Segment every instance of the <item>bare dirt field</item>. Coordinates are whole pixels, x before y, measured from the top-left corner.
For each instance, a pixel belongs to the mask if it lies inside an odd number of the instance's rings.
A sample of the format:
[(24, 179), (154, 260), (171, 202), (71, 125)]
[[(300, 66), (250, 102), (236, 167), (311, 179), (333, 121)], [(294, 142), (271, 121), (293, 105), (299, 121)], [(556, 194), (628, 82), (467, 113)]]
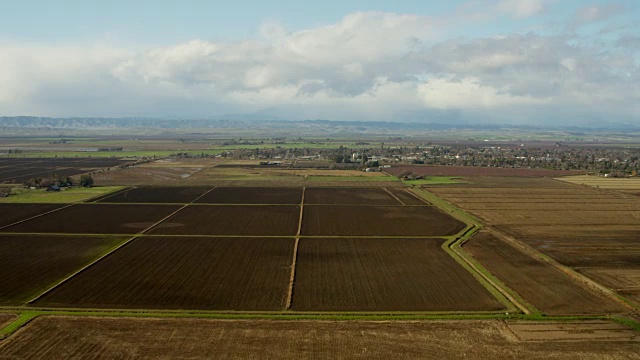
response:
[(294, 243), (294, 239), (193, 238), (145, 237), (136, 239), (119, 250), (76, 276), (37, 301), (36, 305), (75, 307), (94, 307), (152, 309), (264, 310), (280, 310), (284, 308), (288, 286)]
[(386, 189), (399, 199), (403, 204), (408, 205), (432, 205), (425, 200), (420, 198), (415, 195), (406, 189), (400, 188), (390, 188)]
[[(601, 331), (607, 324), (599, 324), (595, 331), (592, 323), (550, 323), (542, 332), (536, 331), (535, 324), (506, 323), (494, 320), (477, 321), (381, 322), (345, 321), (271, 321), (263, 320), (245, 321), (239, 320), (229, 321), (194, 319), (74, 318), (70, 317), (40, 317), (31, 322), (11, 337), (0, 344), (0, 357), (37, 359), (106, 357), (115, 358), (261, 359), (270, 358), (289, 359), (312, 358), (368, 359), (479, 359), (640, 359), (637, 337), (634, 332), (609, 325), (606, 333)], [(562, 334), (554, 325), (562, 328), (573, 327), (573, 336), (563, 341), (529, 341), (530, 335), (543, 335), (548, 331), (562, 339)]]
[(425, 176), (481, 176), (504, 177), (549, 177), (582, 174), (585, 172), (579, 171), (569, 171), (557, 170), (535, 169), (507, 168), (459, 166), (423, 165), (395, 165), (386, 171), (395, 176), (405, 171), (410, 171), (415, 174)]
[(448, 254), (441, 247), (443, 240), (431, 239), (313, 239), (303, 238), (299, 246), (292, 309), (304, 311), (466, 311), (499, 310), (505, 308), (494, 297)]
[(65, 209), (5, 228), (1, 231), (7, 232), (30, 233), (55, 233), (60, 234), (64, 233), (103, 234), (134, 234), (147, 228), (179, 208), (177, 205), (139, 205), (95, 204), (78, 204)]
[(22, 220), (60, 208), (65, 205), (57, 204), (4, 204), (0, 203), (0, 227), (9, 225)]
[(119, 203), (188, 203), (196, 199), (211, 189), (211, 187), (139, 187), (128, 190), (119, 192), (115, 194), (102, 197), (96, 202)]
[(60, 176), (71, 176), (80, 174), (102, 168), (113, 167), (127, 163), (127, 161), (116, 159), (93, 159), (89, 158), (67, 159), (47, 159), (32, 158), (28, 159), (4, 159), (0, 160), (0, 178), (0, 183), (21, 183), (30, 179), (38, 177)]
[(297, 235), (300, 207), (291, 205), (267, 205), (263, 206), (257, 205), (193, 205), (185, 208), (148, 232), (152, 234), (171, 235), (255, 235), (288, 236)]
[(234, 204), (300, 204), (302, 197), (302, 188), (270, 187), (272, 188), (250, 187), (218, 187), (199, 199), (196, 203), (211, 203)]
[[(484, 178), (472, 178), (469, 184), (428, 188), (430, 191), (471, 213), (492, 227), (523, 242), (624, 296), (637, 301), (640, 285), (638, 258), (640, 251), (637, 241), (640, 230), (640, 206), (636, 198), (616, 191), (578, 185), (552, 179)], [(616, 277), (601, 275), (615, 270)]]
[(570, 176), (558, 178), (558, 180), (564, 181), (575, 184), (590, 186), (602, 189), (640, 191), (640, 177), (624, 178), (607, 178), (599, 176), (587, 175), (583, 175), (579, 176)]
[(105, 238), (100, 237), (60, 236), (35, 236), (0, 236), (0, 304), (18, 305), (31, 299), (66, 276), (71, 274), (121, 242), (124, 239), (111, 237)]
[(360, 206), (338, 205), (331, 206), (327, 205), (306, 205), (304, 209), (302, 235), (311, 236), (446, 236), (455, 234), (464, 228), (465, 224), (431, 206)]
[(401, 203), (383, 189), (379, 188), (351, 188), (347, 189), (331, 188), (308, 188), (305, 193), (305, 204), (338, 204), (361, 205), (401, 205)]
[(628, 310), (612, 300), (594, 292), (581, 285), (567, 275), (549, 265), (543, 261), (536, 259), (487, 232), (482, 232), (472, 237), (463, 247), (488, 270), (540, 311), (547, 314), (579, 314), (623, 313)]

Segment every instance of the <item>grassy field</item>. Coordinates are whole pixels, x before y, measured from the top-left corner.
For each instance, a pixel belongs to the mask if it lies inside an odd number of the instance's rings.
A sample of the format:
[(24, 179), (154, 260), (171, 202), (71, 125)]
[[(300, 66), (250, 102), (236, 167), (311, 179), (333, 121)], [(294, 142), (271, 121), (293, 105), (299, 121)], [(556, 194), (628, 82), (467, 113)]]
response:
[(53, 191), (48, 192), (46, 189), (31, 189), (17, 188), (13, 190), (14, 195), (7, 197), (0, 198), (0, 203), (71, 203), (80, 202), (125, 188), (121, 186), (101, 186), (99, 187), (84, 188), (80, 187), (74, 187), (57, 192)]

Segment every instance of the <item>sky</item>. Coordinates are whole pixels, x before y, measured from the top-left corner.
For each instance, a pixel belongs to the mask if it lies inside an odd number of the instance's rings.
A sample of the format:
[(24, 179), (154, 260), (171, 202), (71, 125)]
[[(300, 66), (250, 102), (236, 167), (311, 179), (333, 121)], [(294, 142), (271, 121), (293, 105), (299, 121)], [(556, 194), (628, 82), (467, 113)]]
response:
[(640, 124), (640, 1), (606, 1), (572, 0), (348, 1), (326, 0), (317, 2), (240, 0), (230, 1), (90, 1), (0, 1), (0, 116), (213, 118), (239, 113), (252, 118), (311, 119), (448, 123), (558, 125), (594, 125), (613, 123)]

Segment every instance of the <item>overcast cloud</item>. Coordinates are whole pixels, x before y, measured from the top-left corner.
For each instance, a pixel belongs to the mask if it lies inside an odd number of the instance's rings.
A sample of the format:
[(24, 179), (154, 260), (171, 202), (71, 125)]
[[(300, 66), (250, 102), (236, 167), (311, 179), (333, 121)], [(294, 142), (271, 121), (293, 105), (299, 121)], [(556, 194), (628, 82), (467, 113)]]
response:
[(600, 37), (582, 29), (600, 21), (604, 27), (623, 10), (622, 6), (593, 4), (577, 10), (557, 31), (533, 29), (488, 36), (460, 36), (454, 31), (457, 26), (490, 26), (491, 18), (506, 17), (534, 22), (542, 27), (553, 26), (549, 17), (556, 2), (541, 0), (504, 0), (492, 2), (469, 2), (454, 13), (437, 17), (379, 12), (357, 12), (349, 14), (336, 23), (292, 32), (286, 30), (286, 24), (270, 21), (257, 25), (256, 37), (244, 41), (220, 42), (197, 39), (160, 48), (117, 46), (112, 43), (36, 45), (7, 40), (0, 43), (0, 115), (79, 116), (164, 116), (203, 117), (256, 112), (288, 119), (379, 120), (390, 121), (447, 121), (440, 114), (452, 114), (450, 120), (476, 123), (553, 124), (580, 124), (587, 120), (623, 121), (640, 123), (640, 50), (637, 24)]

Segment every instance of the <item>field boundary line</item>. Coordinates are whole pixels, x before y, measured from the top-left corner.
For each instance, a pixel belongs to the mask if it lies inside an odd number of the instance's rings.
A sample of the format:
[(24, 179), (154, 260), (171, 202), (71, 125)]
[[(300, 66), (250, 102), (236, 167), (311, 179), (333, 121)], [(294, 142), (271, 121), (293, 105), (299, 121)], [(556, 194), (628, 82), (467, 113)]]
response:
[(33, 320), (40, 315), (36, 312), (23, 312), (18, 315), (15, 319), (2, 328), (0, 328), (0, 340), (3, 340), (10, 336), (18, 330)]
[(126, 192), (135, 188), (136, 187), (128, 186), (123, 186), (122, 188), (111, 192), (106, 194), (96, 195), (98, 196), (91, 197), (82, 201), (84, 203), (95, 203), (98, 201), (102, 200), (107, 199), (123, 192)]
[(401, 205), (405, 206), (406, 204), (402, 201), (394, 194), (387, 188), (383, 188), (386, 193), (387, 193), (400, 203)]
[(196, 198), (189, 202), (189, 204), (193, 204), (198, 200), (206, 195), (218, 187), (219, 186), (214, 186), (208, 190), (207, 191)]
[(306, 187), (303, 187), (302, 191), (302, 195), (300, 205), (300, 210), (298, 227), (297, 232), (295, 239), (292, 260), (290, 276), (289, 283), (285, 305), (285, 310), (289, 310), (291, 308), (293, 296), (293, 291), (295, 279), (297, 262), (298, 251), (300, 239), (304, 209), (304, 201), (305, 197)]
[(164, 221), (178, 212), (184, 208), (189, 205), (184, 205), (155, 223), (148, 227), (144, 229), (135, 235), (109, 251), (93, 261), (67, 277), (60, 281), (32, 299), (26, 302), (27, 304), (31, 304), (57, 288), (71, 279), (75, 276), (81, 273), (94, 265), (100, 261), (114, 253), (118, 250), (129, 244), (139, 237), (137, 236), (143, 234)]
[(536, 259), (541, 260), (554, 268), (570, 277), (572, 279), (583, 285), (589, 290), (598, 294), (604, 295), (608, 298), (613, 300), (631, 310), (637, 310), (640, 308), (629, 300), (620, 295), (616, 292), (577, 272), (571, 268), (560, 263), (554, 259), (542, 253), (534, 248), (503, 232), (492, 227), (487, 227), (488, 231), (495, 236), (504, 241), (515, 246)]
[(464, 268), (468, 271), (491, 293), (509, 308), (518, 310), (527, 315), (539, 313), (537, 309), (520, 296), (517, 292), (512, 289), (505, 284), (478, 262), (460, 246), (484, 226), (481, 221), (434, 194), (421, 189), (420, 194), (425, 195), (422, 197), (429, 201), (446, 213), (467, 224), (467, 226), (450, 240), (443, 243), (443, 249), (459, 263)]
[(59, 208), (54, 209), (25, 219), (3, 226), (0, 226), (0, 230), (25, 222), (29, 221), (30, 220), (35, 219), (54, 212), (58, 211), (77, 205), (77, 203), (71, 203), (73, 204), (68, 204)]

